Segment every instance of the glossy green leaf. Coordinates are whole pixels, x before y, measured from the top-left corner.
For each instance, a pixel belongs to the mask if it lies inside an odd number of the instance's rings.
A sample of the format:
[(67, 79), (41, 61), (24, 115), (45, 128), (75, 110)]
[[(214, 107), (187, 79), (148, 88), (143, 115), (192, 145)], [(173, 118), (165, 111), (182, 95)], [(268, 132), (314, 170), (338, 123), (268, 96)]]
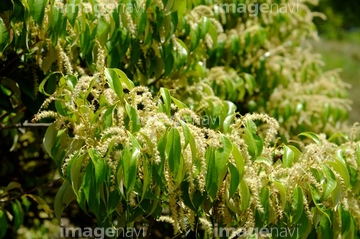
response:
[(304, 132), (302, 133), (301, 133), (297, 136), (304, 136), (310, 139), (320, 146), (321, 146), (321, 141), (318, 136), (314, 133), (310, 132)]
[(293, 211), (292, 215), (292, 223), (293, 225), (297, 223), (301, 217), (303, 213), (304, 203), (303, 204), (303, 199), (304, 195), (301, 187), (297, 186), (293, 191), (292, 195), (291, 196), (292, 200), (291, 205)]
[(334, 238), (334, 232), (332, 228), (331, 227), (331, 223), (328, 218), (324, 215), (322, 215), (321, 218), (319, 225), (322, 238)]
[(164, 88), (161, 88), (160, 91), (162, 98), (164, 102), (165, 107), (167, 115), (170, 115), (171, 105), (171, 96), (169, 90)]
[(116, 68), (112, 69), (114, 70), (120, 79), (122, 83), (124, 83), (128, 89), (128, 90), (132, 90), (134, 88), (134, 84), (127, 76), (122, 70)]
[(335, 189), (337, 185), (337, 182), (335, 174), (333, 172), (328, 166), (324, 165), (322, 167), (325, 178), (324, 186), (325, 185), (323, 192), (322, 197), (323, 200), (327, 199), (327, 198)]
[(284, 145), (283, 147), (284, 151), (282, 159), (283, 165), (286, 169), (287, 168), (291, 167), (294, 161), (295, 155), (291, 148), (287, 147), (289, 146)]
[(265, 157), (260, 156), (258, 157), (254, 160), (254, 163), (261, 163), (266, 165), (270, 167), (272, 166), (272, 161), (269, 159)]
[(239, 149), (235, 146), (234, 145), (232, 152), (233, 157), (234, 157), (237, 169), (240, 175), (240, 180), (243, 177), (244, 173), (244, 169), (245, 161), (243, 156)]
[(120, 100), (122, 100), (124, 94), (122, 84), (118, 75), (114, 69), (106, 68), (105, 71), (105, 76), (109, 84), (109, 85), (115, 92), (118, 96)]
[(346, 187), (349, 187), (350, 183), (350, 176), (347, 168), (344, 162), (342, 161), (337, 158), (331, 161), (327, 161), (327, 165), (328, 163), (333, 169), (334, 170), (338, 172), (344, 181)]
[(317, 209), (326, 216), (329, 220), (331, 223), (331, 219), (330, 216), (326, 213), (326, 209), (323, 204), (320, 203), (320, 197), (318, 192), (316, 191), (318, 190), (311, 185), (309, 183), (308, 186), (310, 190), (313, 201)]
[(167, 155), (168, 159), (169, 169), (176, 179), (177, 178), (179, 173), (180, 173), (181, 167), (183, 163), (181, 163), (182, 159), (181, 154), (181, 147), (180, 136), (179, 132), (176, 128), (172, 128), (168, 133), (167, 139), (166, 150)]

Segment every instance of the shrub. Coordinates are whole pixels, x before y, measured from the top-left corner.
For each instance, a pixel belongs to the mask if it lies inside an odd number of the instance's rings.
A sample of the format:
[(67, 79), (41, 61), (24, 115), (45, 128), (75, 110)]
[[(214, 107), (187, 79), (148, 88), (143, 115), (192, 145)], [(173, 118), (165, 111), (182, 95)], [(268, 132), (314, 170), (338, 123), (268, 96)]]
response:
[(305, 4), (295, 1), (277, 1), (279, 12), (240, 12), (234, 7), (246, 2), (230, 1), (221, 4), (210, 1), (112, 1), (82, 2), (75, 0), (66, 2), (44, 1), (14, 2), (12, 9), (2, 14), (1, 28), (9, 30), (0, 40), (5, 57), (29, 46), (30, 52), (21, 61), (29, 61), (36, 65), (35, 75), (43, 79), (39, 87), (40, 93), (48, 95), (34, 121), (52, 118), (56, 120), (47, 130), (44, 140), (45, 149), (54, 160), (64, 181), (55, 199), (55, 215), (59, 220), (64, 207), (75, 199), (85, 212), (92, 212), (100, 226), (132, 226), (134, 222), (154, 219), (172, 223), (175, 234), (180, 233), (184, 235), (202, 225), (209, 237), (213, 235), (217, 227), (235, 228), (233, 235), (252, 228), (283, 228), (290, 234), (296, 227), (298, 238), (318, 235), (355, 238), (359, 227), (359, 182), (360, 150), (354, 136), (338, 139), (335, 133), (341, 131), (348, 114), (349, 102), (346, 97), (346, 86), (335, 72), (323, 72), (320, 58), (310, 52), (304, 39), (314, 35), (313, 14)]

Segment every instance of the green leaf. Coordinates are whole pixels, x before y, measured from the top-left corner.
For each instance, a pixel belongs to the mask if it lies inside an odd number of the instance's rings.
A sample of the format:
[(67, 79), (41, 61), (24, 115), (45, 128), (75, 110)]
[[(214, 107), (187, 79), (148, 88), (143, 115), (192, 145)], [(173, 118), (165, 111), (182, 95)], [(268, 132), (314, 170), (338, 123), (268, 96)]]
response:
[(2, 209), (1, 207), (0, 209), (0, 239), (4, 237), (6, 233), (8, 224), (7, 223), (7, 219), (6, 214)]
[(10, 182), (7, 186), (5, 190), (8, 191), (10, 191), (14, 189), (20, 189), (18, 190), (22, 191), (22, 188), (20, 183), (12, 181), (13, 182)]
[(334, 232), (331, 227), (331, 223), (328, 218), (324, 215), (322, 215), (320, 221), (319, 225), (322, 238), (334, 238)]
[(246, 120), (245, 126), (246, 125), (244, 138), (248, 146), (248, 151), (253, 160), (255, 159), (262, 154), (263, 147), (263, 143), (261, 138), (257, 135), (256, 130), (256, 126), (254, 122), (250, 120)]
[(240, 180), (243, 176), (244, 174), (244, 169), (245, 161), (242, 154), (238, 148), (234, 146), (232, 152), (233, 157), (234, 157), (237, 169), (240, 175)]
[(53, 157), (52, 153), (52, 149), (54, 145), (57, 134), (56, 123), (52, 123), (47, 129), (43, 140), (44, 147), (46, 151), (49, 155)]
[(127, 190), (127, 195), (129, 196), (131, 192), (134, 187), (137, 177), (138, 157), (139, 159), (141, 147), (135, 137), (130, 133), (129, 132), (129, 136), (131, 140), (132, 145), (132, 149), (130, 151), (130, 147), (128, 143), (123, 150), (122, 161), (124, 176), (124, 185)]
[(76, 25), (75, 24), (75, 21), (77, 17), (79, 10), (80, 2), (81, 4), (80, 0), (69, 0), (65, 7), (66, 7), (67, 11), (67, 18), (72, 26)]
[(215, 148), (211, 146), (209, 146), (206, 150), (205, 156), (207, 168), (206, 181), (206, 190), (208, 195), (212, 198), (214, 198), (218, 189), (218, 171), (215, 165)]
[(108, 82), (111, 89), (113, 89), (118, 96), (121, 101), (123, 100), (124, 96), (124, 94), (122, 84), (118, 75), (115, 70), (110, 68), (106, 68), (105, 71), (105, 76)]
[(294, 158), (293, 162), (297, 162), (298, 161), (301, 154), (300, 150), (296, 147), (292, 145), (288, 145), (287, 147), (291, 149), (291, 150), (294, 154)]
[(317, 191), (318, 190), (311, 185), (309, 183), (308, 186), (310, 190), (313, 201), (317, 209), (326, 216), (329, 220), (331, 222), (330, 216), (326, 213), (326, 208), (318, 201), (320, 201), (320, 197)]
[(351, 215), (349, 211), (344, 209), (342, 205), (339, 208), (339, 212), (341, 223), (341, 232), (342, 238), (345, 238), (347, 235), (349, 233), (352, 221), (351, 220)]
[(48, 3), (48, 0), (33, 0), (32, 3), (33, 4), (29, 6), (31, 10), (31, 14), (35, 22), (40, 26), (42, 26), (42, 24), (44, 16), (45, 9)]
[(344, 181), (346, 187), (349, 187), (350, 183), (350, 176), (347, 168), (345, 162), (344, 162), (338, 158), (334, 159), (336, 160), (331, 161), (327, 161), (327, 162), (331, 167), (332, 165), (333, 170), (337, 171), (340, 175)]
[(241, 202), (241, 211), (244, 212), (248, 209), (250, 202), (250, 192), (249, 188), (247, 184), (244, 180), (241, 180), (239, 187)]
[(108, 38), (108, 34), (109, 32), (110, 26), (108, 22), (104, 17), (99, 17), (97, 23), (96, 34), (97, 38), (101, 45), (105, 45), (106, 42)]
[(292, 165), (294, 161), (295, 156), (294, 152), (287, 146), (285, 145), (283, 146), (284, 152), (282, 159), (283, 165), (286, 168), (290, 168)]
[(112, 106), (106, 110), (106, 111), (103, 116), (103, 121), (102, 119), (104, 129), (106, 129), (112, 126), (113, 122), (113, 113), (115, 106), (114, 104), (113, 106)]
[(335, 189), (337, 185), (337, 182), (335, 174), (333, 172), (328, 166), (324, 165), (322, 167), (323, 170), (322, 171), (324, 172), (325, 180), (324, 184), (325, 186), (324, 191), (323, 189), (322, 200), (328, 199), (327, 198)]
[(14, 222), (14, 226), (15, 230), (18, 230), (22, 224), (24, 220), (25, 215), (21, 204), (19, 200), (15, 200), (15, 202), (11, 202), (12, 212), (13, 210)]
[(122, 70), (116, 68), (112, 69), (114, 70), (120, 79), (122, 83), (124, 83), (128, 89), (128, 90), (132, 90), (135, 87), (134, 84), (127, 76)]
[(177, 179), (182, 168), (181, 167), (183, 163), (180, 161), (183, 161), (181, 157), (181, 146), (180, 135), (179, 131), (175, 128), (173, 128), (168, 132), (166, 148), (166, 152), (168, 157), (168, 162), (171, 173), (174, 175), (175, 179)]
[(259, 195), (261, 204), (264, 210), (264, 213), (260, 212), (259, 212), (261, 220), (266, 224), (267, 224), (269, 219), (270, 201), (270, 191), (268, 187), (266, 186), (264, 186), (261, 190)]
[(273, 182), (278, 189), (278, 191), (280, 195), (281, 202), (281, 206), (282, 210), (284, 210), (286, 206), (287, 202), (287, 197), (286, 188), (284, 184), (282, 182), (278, 181), (275, 181)]
[(39, 86), (39, 92), (47, 96), (49, 96), (52, 94), (47, 93), (44, 88), (45, 86), (45, 85), (49, 79), (52, 79), (52, 77), (59, 74), (61, 75), (61, 73), (59, 72), (52, 72), (48, 74), (47, 75), (42, 81)]
[(227, 169), (227, 165), (230, 154), (232, 151), (232, 147), (233, 147), (231, 142), (226, 136), (222, 135), (221, 137), (222, 147), (215, 150), (215, 168), (217, 171), (218, 172), (214, 175), (217, 175), (218, 179), (217, 185), (220, 186), (220, 185), (224, 179)]
[(271, 167), (273, 163), (272, 162), (271, 160), (265, 157), (260, 156), (258, 157), (254, 160), (254, 163), (262, 163), (270, 167)]
[(304, 132), (302, 133), (301, 133), (297, 136), (304, 136), (312, 140), (317, 144), (320, 146), (321, 146), (321, 141), (317, 135), (311, 132)]
[(293, 213), (292, 214), (292, 225), (296, 224), (299, 220), (301, 217), (303, 213), (304, 204), (303, 203), (303, 192), (301, 187), (297, 186), (296, 187), (293, 191), (292, 196), (291, 194), (292, 200), (291, 205)]
[(188, 107), (188, 106), (182, 102), (173, 97), (171, 97), (172, 100), (179, 109), (189, 108)]
[(9, 41), (9, 37), (8, 30), (7, 31), (6, 27), (5, 23), (4, 23), (2, 18), (0, 16), (0, 53), (4, 51), (6, 46), (7, 45)]
[(82, 167), (84, 158), (86, 157), (86, 154), (79, 155), (81, 156), (76, 157), (71, 165), (70, 171), (70, 175), (71, 183), (74, 193), (78, 196), (78, 192), (81, 186), (82, 177), (81, 172)]
[(125, 108), (128, 116), (129, 116), (130, 122), (131, 124), (129, 125), (130, 127), (129, 131), (133, 133), (137, 132), (139, 131), (141, 127), (141, 123), (139, 118), (137, 112), (134, 107), (133, 107), (126, 102)]
[(171, 96), (169, 90), (165, 88), (161, 88), (160, 91), (162, 97), (165, 105), (166, 111), (165, 113), (170, 116), (171, 104)]
[(230, 181), (229, 194), (229, 198), (231, 198), (235, 193), (239, 185), (240, 181), (240, 175), (237, 169), (233, 164), (229, 163), (230, 177), (231, 175)]
[(64, 181), (62, 185), (60, 187), (55, 197), (54, 204), (54, 208), (55, 216), (58, 221), (58, 223), (61, 223), (61, 217), (63, 210), (67, 207), (69, 203), (75, 199), (76, 197), (69, 182), (68, 181)]
[(91, 147), (88, 151), (88, 153), (93, 163), (95, 172), (95, 176), (96, 188), (97, 193), (100, 189), (101, 184), (104, 182), (107, 172), (107, 167), (105, 160), (99, 152), (92, 148)]

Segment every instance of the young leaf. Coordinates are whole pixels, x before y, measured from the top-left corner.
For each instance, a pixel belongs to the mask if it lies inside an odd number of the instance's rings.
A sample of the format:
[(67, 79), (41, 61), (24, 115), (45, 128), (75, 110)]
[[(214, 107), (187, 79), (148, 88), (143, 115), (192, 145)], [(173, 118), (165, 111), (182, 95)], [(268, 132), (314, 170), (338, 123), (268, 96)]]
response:
[(322, 198), (322, 200), (328, 199), (327, 198), (335, 189), (337, 185), (337, 182), (336, 177), (332, 170), (328, 167), (329, 166), (324, 165), (322, 167), (324, 174), (325, 178), (325, 182), (324, 183), (325, 187), (323, 191)]
[(283, 146), (284, 150), (284, 153), (282, 159), (283, 164), (285, 168), (287, 168), (291, 167), (294, 161), (295, 156), (294, 152), (287, 146), (285, 145)]
[(120, 100), (122, 100), (124, 94), (122, 84), (115, 70), (114, 69), (106, 68), (105, 71), (105, 76), (108, 82), (111, 89), (113, 89), (118, 96)]
[(305, 133), (301, 133), (297, 136), (304, 136), (311, 139), (312, 140), (317, 144), (320, 146), (321, 146), (321, 141), (317, 135), (311, 132), (303, 132)]

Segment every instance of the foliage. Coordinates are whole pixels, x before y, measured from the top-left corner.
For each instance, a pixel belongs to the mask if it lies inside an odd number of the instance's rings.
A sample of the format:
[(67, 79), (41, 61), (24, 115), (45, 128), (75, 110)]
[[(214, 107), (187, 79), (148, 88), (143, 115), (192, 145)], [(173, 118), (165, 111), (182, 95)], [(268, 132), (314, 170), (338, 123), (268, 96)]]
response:
[(360, 21), (359, 15), (358, 13), (360, 9), (360, 4), (358, 1), (352, 0), (341, 2), (333, 0), (323, 0), (319, 2), (318, 6), (314, 7), (314, 10), (324, 13), (326, 17), (322, 17), (321, 19), (316, 19), (315, 22), (318, 27), (320, 34), (332, 39), (341, 39), (346, 37), (347, 31), (352, 31), (359, 27)]
[[(55, 118), (55, 122), (48, 127), (44, 142), (45, 149), (55, 162), (64, 181), (55, 198), (55, 215), (59, 220), (65, 206), (75, 199), (85, 212), (92, 213), (101, 226), (131, 226), (135, 221), (155, 219), (172, 223), (175, 234), (196, 231), (202, 224), (210, 237), (217, 226), (249, 229), (254, 227), (298, 229), (298, 237), (324, 234), (352, 238), (356, 237), (359, 226), (359, 185), (360, 150), (354, 136), (339, 138), (331, 135), (341, 130), (348, 113), (349, 103), (345, 85), (335, 72), (323, 72), (322, 63), (318, 56), (311, 53), (304, 42), (307, 37), (314, 36), (313, 14), (302, 1), (277, 1), (278, 6), (286, 6), (286, 12), (260, 12), (256, 15), (231, 10), (231, 6), (208, 1), (191, 0), (181, 1), (164, 0), (130, 1), (42, 1), (13, 1), (1, 12), (0, 31), (0, 50), (5, 67), (9, 64), (9, 56), (14, 55), (19, 62), (11, 73), (0, 78), (13, 83), (18, 73), (30, 71), (21, 65), (32, 66), (34, 79), (42, 79), (38, 90), (47, 97), (35, 119)], [(4, 98), (14, 95), (16, 90), (5, 86), (2, 79), (1, 84)], [(244, 1), (223, 1), (227, 4), (244, 3)], [(280, 140), (275, 138), (279, 131)]]

